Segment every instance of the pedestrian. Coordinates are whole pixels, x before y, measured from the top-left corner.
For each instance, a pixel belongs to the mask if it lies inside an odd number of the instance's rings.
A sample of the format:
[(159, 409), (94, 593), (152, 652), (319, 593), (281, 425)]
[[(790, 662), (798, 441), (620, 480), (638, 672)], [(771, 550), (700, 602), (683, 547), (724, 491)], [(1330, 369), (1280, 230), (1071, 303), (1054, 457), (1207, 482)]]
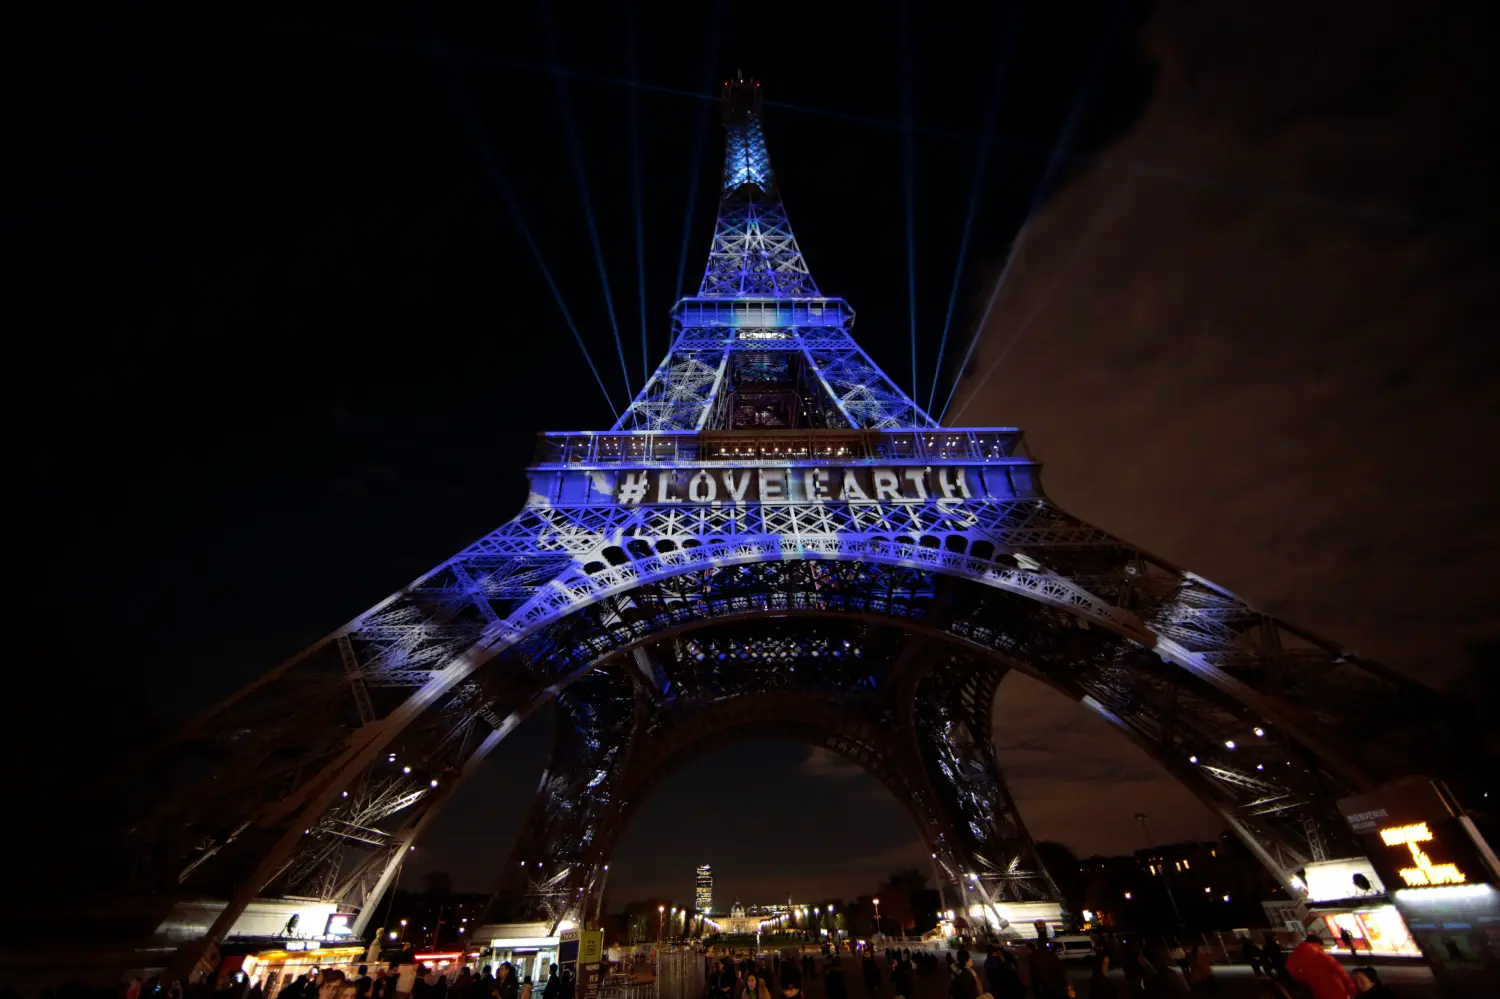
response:
[(804, 999), (801, 989), (801, 983), (795, 973), (785, 975), (782, 981), (782, 995), (783, 999)]
[(1143, 968), (1145, 975), (1143, 982), (1143, 990), (1147, 999), (1180, 999), (1189, 995), (1188, 981), (1171, 965), (1170, 952), (1164, 944), (1156, 943), (1147, 949), (1144, 957)]
[(1377, 970), (1372, 967), (1364, 967), (1353, 970), (1351, 976), (1360, 999), (1395, 999), (1395, 993), (1381, 981)]
[(495, 986), (498, 999), (519, 999), (519, 984), (516, 977), (514, 966), (509, 962), (502, 962), (499, 968), (499, 973), (496, 978)]
[(1089, 992), (1088, 999), (1117, 999), (1119, 990), (1116, 984), (1109, 976), (1109, 958), (1107, 954), (1098, 954), (1095, 959), (1089, 983)]
[(997, 999), (1023, 999), (1026, 989), (1021, 979), (1015, 958), (1009, 951), (999, 945), (991, 948), (991, 958), (985, 962), (987, 984), (989, 992)]
[(753, 970), (746, 974), (740, 999), (770, 999), (770, 993), (768, 988), (757, 973)]
[(354, 981), (355, 999), (369, 999), (374, 980), (369, 976), (367, 965), (359, 965), (357, 975)]
[(1191, 972), (1189, 978), (1191, 984), (1211, 985), (1213, 981), (1213, 958), (1210, 949), (1206, 946), (1201, 947), (1195, 944), (1189, 958)]
[(830, 956), (826, 963), (824, 975), (825, 979), (824, 990), (826, 999), (848, 999), (848, 993), (840, 958), (835, 954)]
[(532, 999), (533, 989), (533, 983), (530, 975), (524, 977), (520, 988), (519, 999)]
[(960, 950), (952, 966), (957, 969), (951, 980), (949, 994), (951, 999), (977, 999), (984, 991), (978, 973), (973, 967), (970, 953), (966, 950)]
[(1273, 933), (1266, 933), (1260, 952), (1263, 959), (1264, 973), (1269, 976), (1276, 977), (1284, 982), (1287, 978), (1283, 952)]
[(904, 957), (898, 952), (894, 952), (894, 958), (891, 970), (891, 976), (893, 992), (897, 999), (911, 999), (914, 995), (915, 986), (912, 966), (909, 959), (909, 954)]
[(1355, 940), (1350, 930), (1346, 927), (1341, 927), (1340, 932), (1340, 937), (1341, 941), (1352, 957), (1355, 952)]
[(353, 993), (353, 988), (347, 981), (344, 972), (338, 969), (329, 969), (323, 972), (323, 981), (317, 992), (318, 999), (349, 999)]
[(1319, 937), (1315, 934), (1311, 934), (1293, 950), (1286, 962), (1286, 971), (1297, 981), (1301, 983), (1313, 993), (1314, 999), (1350, 999), (1357, 994), (1352, 979), (1334, 957), (1326, 952)]
[(1186, 952), (1179, 942), (1174, 939), (1172, 943), (1171, 954), (1171, 959), (1186, 980), (1189, 974), (1189, 970)]
[(716, 965), (716, 970), (710, 981), (712, 999), (733, 999), (737, 980), (733, 962), (730, 957), (726, 956), (719, 959)]
[(873, 946), (868, 946), (861, 957), (861, 969), (862, 977), (868, 999), (876, 999), (882, 976), (875, 959)]
[(542, 992), (542, 999), (560, 999), (560, 980), (558, 964), (552, 963), (549, 967), (548, 977)]
[(1056, 945), (1043, 944), (1039, 947), (1034, 948), (1028, 960), (1030, 986), (1035, 999), (1066, 999), (1069, 987), (1066, 978), (1066, 970), (1056, 949)]

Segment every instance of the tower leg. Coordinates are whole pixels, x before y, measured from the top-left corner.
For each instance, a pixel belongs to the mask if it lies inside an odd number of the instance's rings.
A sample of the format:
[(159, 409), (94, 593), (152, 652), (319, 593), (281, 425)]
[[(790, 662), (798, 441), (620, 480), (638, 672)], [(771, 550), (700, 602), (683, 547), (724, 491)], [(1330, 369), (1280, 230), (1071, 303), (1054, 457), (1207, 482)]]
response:
[(612, 823), (619, 810), (620, 778), (630, 757), (637, 721), (636, 685), (619, 665), (587, 675), (558, 696), (554, 747), (516, 846), (497, 883), (490, 907), (492, 920), (545, 921), (555, 926), (565, 918), (584, 924), (590, 907), (602, 894)]

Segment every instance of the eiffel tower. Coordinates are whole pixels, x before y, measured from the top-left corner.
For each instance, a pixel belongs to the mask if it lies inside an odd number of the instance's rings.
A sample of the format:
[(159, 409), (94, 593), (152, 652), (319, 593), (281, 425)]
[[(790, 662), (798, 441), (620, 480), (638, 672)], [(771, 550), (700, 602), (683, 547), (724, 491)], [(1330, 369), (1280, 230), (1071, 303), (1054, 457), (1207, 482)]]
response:
[(556, 743), (522, 833), (496, 883), (496, 917), (582, 921), (598, 915), (613, 847), (634, 812), (671, 768), (733, 740), (782, 736), (829, 749), (875, 775), (909, 809), (949, 906), (996, 928), (1059, 909), (1059, 898), (1008, 790), (993, 748), (995, 690), (1012, 670), (1037, 678), (1106, 719), (1214, 811), (1296, 898), (1304, 891), (1295, 872), (1312, 860), (1360, 855), (1333, 802), (1417, 767), (1433, 693), (1312, 633), (1252, 609), (1230, 592), (1068, 515), (1047, 499), (1018, 429), (941, 427), (893, 383), (855, 342), (850, 304), (821, 292), (794, 237), (766, 148), (759, 83), (737, 77), (721, 94), (726, 146), (718, 219), (701, 288), (673, 307), (671, 351), (611, 430), (540, 433), (524, 510), (494, 531), (205, 713), (147, 761), (150, 772), (171, 788), (133, 825), (132, 885), (160, 900), (205, 896), (229, 902), (187, 954), (213, 947), (258, 899), (313, 898), (356, 916), (355, 934), (369, 932), (374, 908), (428, 824), (492, 749), (539, 708), (556, 706)]

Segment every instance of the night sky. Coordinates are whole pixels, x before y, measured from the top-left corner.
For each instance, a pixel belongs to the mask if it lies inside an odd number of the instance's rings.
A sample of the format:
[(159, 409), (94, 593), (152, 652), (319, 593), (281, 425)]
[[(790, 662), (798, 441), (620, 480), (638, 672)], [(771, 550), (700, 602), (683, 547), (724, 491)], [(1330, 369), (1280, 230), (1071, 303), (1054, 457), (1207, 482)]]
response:
[[(900, 385), (910, 385), (902, 115), (912, 119), (919, 400), (929, 397), (986, 116), (995, 118), (938, 393), (940, 406), (1017, 232), (1020, 245), (956, 398), (962, 424), (1022, 426), (1060, 505), (1269, 609), (1435, 684), (1447, 683), (1500, 627), (1490, 567), (1500, 557), (1495, 228), (1493, 83), (1475, 7), (1439, 13), (1365, 4), (1036, 4), (914, 10), (908, 47), (897, 5), (636, 4), (634, 31), (619, 4), (507, 5), (503, 20), (409, 4), (340, 18), (256, 11), (124, 13), (29, 26), (11, 39), (27, 82), (10, 93), (11, 174), (3, 215), (9, 331), (19, 340), (12, 422), (21, 622), (5, 736), (33, 755), (13, 794), (193, 713), (423, 572), (516, 512), (537, 430), (607, 428), (612, 417), (501, 193), (511, 190), (618, 407), (627, 401), (550, 60), (557, 54), (583, 159), (632, 389), (641, 383), (643, 312), (650, 366), (666, 347), (667, 311), (679, 290), (695, 289), (710, 235), (722, 135), (712, 94), (736, 67), (766, 82), (768, 140), (794, 226), (818, 284), (858, 309), (857, 337)], [(834, 757), (791, 744), (761, 743), (722, 752), (679, 769), (641, 811), (611, 863), (610, 900), (689, 891), (693, 864), (715, 863), (722, 901), (856, 894), (926, 857), (904, 812), (876, 782)], [(1000, 692), (997, 746), (1034, 833), (1085, 853), (1139, 848), (1133, 812), (1148, 810), (1159, 839), (1215, 835), (1219, 826), (1135, 749), (1060, 697), (1015, 677)], [(550, 742), (550, 718), (539, 716), (512, 737), (421, 846), (405, 881), (441, 868), (463, 889), (487, 890), (524, 812)], [(645, 301), (639, 299), (629, 120), (632, 99), (640, 115)]]

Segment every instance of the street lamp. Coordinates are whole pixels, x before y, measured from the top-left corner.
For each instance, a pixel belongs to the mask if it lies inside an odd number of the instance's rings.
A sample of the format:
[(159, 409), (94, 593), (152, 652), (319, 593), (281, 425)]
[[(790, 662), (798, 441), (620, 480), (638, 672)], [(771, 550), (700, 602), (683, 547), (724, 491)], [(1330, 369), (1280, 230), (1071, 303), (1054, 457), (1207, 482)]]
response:
[(872, 899), (874, 908), (875, 934), (878, 938), (880, 934), (880, 915), (879, 911), (880, 899), (877, 897)]
[(660, 905), (658, 907), (658, 927), (657, 942), (660, 943), (662, 938), (662, 931), (663, 915), (665, 911), (665, 907)]
[[(1162, 882), (1173, 910), (1177, 926), (1184, 925), (1175, 897), (1170, 886), (1170, 878), (1164, 866)], [(1148, 816), (1143, 813), (1136, 813), (1135, 817), (1140, 824), (1149, 847), (1154, 853), (1156, 847), (1148, 825)]]

